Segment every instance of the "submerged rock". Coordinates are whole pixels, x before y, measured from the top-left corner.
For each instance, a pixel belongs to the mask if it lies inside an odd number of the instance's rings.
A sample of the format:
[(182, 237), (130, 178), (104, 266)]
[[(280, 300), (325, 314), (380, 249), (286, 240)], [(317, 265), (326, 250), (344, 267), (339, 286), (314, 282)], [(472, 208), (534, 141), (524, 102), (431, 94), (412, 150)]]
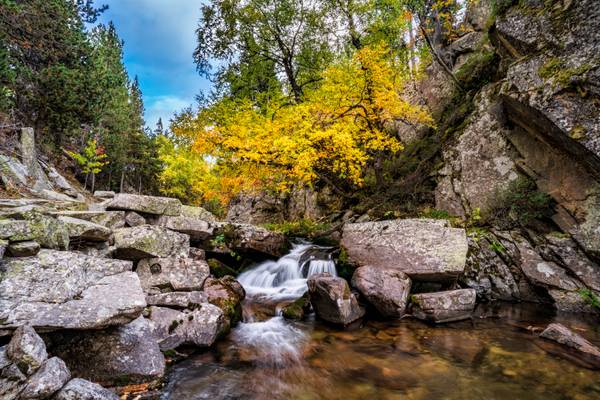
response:
[(180, 291), (201, 290), (205, 280), (209, 276), (210, 272), (208, 264), (202, 260), (195, 260), (190, 258), (172, 257), (167, 258), (150, 258), (140, 260), (136, 271), (140, 279), (142, 287), (146, 292), (167, 291)]
[(106, 389), (99, 385), (83, 379), (75, 378), (71, 380), (54, 396), (53, 400), (119, 400), (119, 396), (107, 389)]
[(540, 335), (539, 337), (553, 341), (576, 350), (589, 358), (593, 359), (597, 366), (600, 368), (600, 348), (598, 348), (581, 336), (575, 333), (563, 325), (558, 323), (551, 323)]
[(346, 224), (343, 230), (342, 245), (348, 255), (350, 261), (361, 266), (367, 265), (378, 268), (394, 268), (405, 273), (415, 280), (445, 280), (455, 278), (464, 271), (468, 246), (466, 235), (464, 229), (451, 228), (446, 221), (421, 219), (403, 219), (397, 220)]
[(287, 305), (282, 308), (282, 314), (284, 318), (292, 320), (303, 320), (310, 311), (311, 309), (310, 299), (307, 292), (303, 296), (297, 299), (293, 302)]
[(189, 253), (189, 237), (185, 235), (160, 227), (145, 225), (135, 227), (118, 229), (114, 231), (115, 249), (115, 257), (118, 258), (132, 260), (139, 260), (144, 258), (165, 257), (187, 257)]
[(359, 305), (355, 295), (351, 292), (347, 282), (342, 278), (334, 277), (327, 273), (312, 275), (308, 280), (308, 291), (311, 303), (318, 317), (324, 320), (332, 323), (346, 325), (362, 317), (366, 311)]
[(119, 193), (115, 195), (113, 199), (106, 205), (107, 209), (124, 210), (140, 212), (148, 214), (178, 216), (181, 212), (181, 203), (178, 199), (171, 198), (139, 195)]
[(382, 316), (398, 318), (402, 316), (405, 312), (410, 291), (411, 285), (411, 280), (405, 273), (393, 268), (381, 268), (369, 266), (364, 266), (355, 270), (352, 279), (352, 284)]
[(0, 266), (1, 279), (0, 284), (0, 329), (10, 329), (25, 324), (29, 324), (44, 331), (60, 329), (96, 329), (126, 323), (139, 316), (146, 304), (138, 276), (134, 273), (131, 262), (92, 257), (78, 253), (42, 249), (36, 257), (18, 258), (6, 258)]
[(163, 307), (151, 307), (150, 314), (154, 334), (158, 339), (161, 350), (165, 350), (174, 349), (184, 344), (206, 347), (211, 346), (224, 331), (227, 325), (225, 317), (221, 309), (209, 303), (204, 303), (198, 309), (191, 311), (179, 311)]
[(51, 350), (65, 361), (75, 376), (110, 385), (119, 385), (152, 381), (163, 376), (165, 367), (165, 359), (160, 351), (151, 327), (148, 321), (141, 316), (128, 324), (102, 331), (71, 332), (54, 334), (52, 338), (58, 345)]
[(457, 321), (470, 318), (474, 309), (476, 300), (476, 291), (473, 289), (461, 289), (457, 290), (429, 293), (417, 294), (411, 296), (412, 315), (420, 319), (437, 323), (441, 323)]

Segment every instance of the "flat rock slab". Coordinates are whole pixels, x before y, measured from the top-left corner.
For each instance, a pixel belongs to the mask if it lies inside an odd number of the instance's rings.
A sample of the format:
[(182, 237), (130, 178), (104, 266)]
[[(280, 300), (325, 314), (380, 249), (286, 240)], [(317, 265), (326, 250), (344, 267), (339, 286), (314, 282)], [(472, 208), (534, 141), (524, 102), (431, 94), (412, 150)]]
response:
[(161, 350), (165, 350), (174, 349), (184, 344), (202, 347), (208, 347), (212, 345), (223, 332), (227, 325), (226, 319), (221, 309), (209, 303), (204, 303), (198, 309), (191, 311), (179, 311), (162, 307), (151, 307), (150, 314), (154, 333), (158, 339)]
[(71, 379), (54, 397), (53, 400), (120, 400), (119, 396), (113, 392), (95, 383), (79, 378)]
[(405, 312), (412, 282), (408, 276), (399, 270), (391, 268), (383, 268), (368, 266), (364, 266), (356, 269), (352, 278), (352, 284), (381, 315), (385, 317), (400, 318)]
[(217, 219), (212, 213), (201, 207), (183, 205), (181, 209), (181, 214), (182, 216), (191, 218), (198, 219), (209, 222), (217, 222)]
[(106, 206), (107, 209), (126, 210), (140, 212), (148, 214), (177, 216), (181, 214), (181, 202), (177, 199), (162, 197), (149, 196), (119, 193), (115, 195), (113, 199)]
[(412, 314), (415, 317), (427, 321), (438, 323), (452, 322), (470, 318), (474, 309), (476, 300), (476, 291), (473, 289), (461, 289), (457, 290), (429, 293), (416, 294), (411, 296)]
[(594, 360), (596, 365), (600, 368), (600, 348), (598, 348), (581, 336), (575, 333), (563, 325), (558, 323), (551, 323), (540, 335), (540, 337), (549, 340), (553, 341), (573, 349)]
[(188, 258), (174, 257), (167, 258), (158, 258), (142, 259), (138, 264), (136, 271), (140, 279), (142, 287), (146, 293), (156, 292), (189, 290), (201, 290), (204, 282), (210, 273), (209, 267), (206, 261)]
[(125, 216), (125, 221), (128, 227), (134, 227), (143, 225), (147, 224), (147, 222), (145, 218), (139, 214), (133, 211), (128, 211)]
[(213, 235), (214, 229), (210, 222), (193, 217), (181, 216), (161, 216), (156, 220), (156, 225), (165, 227), (171, 230), (189, 235), (194, 240), (205, 240), (209, 238)]
[(6, 258), (0, 266), (0, 335), (21, 325), (29, 324), (43, 331), (49, 331), (59, 329), (96, 329), (126, 323), (140, 315), (146, 304), (138, 276), (132, 271), (132, 262), (92, 257), (74, 252), (58, 251), (42, 249), (36, 257), (16, 258)]
[(94, 197), (106, 199), (111, 199), (115, 197), (116, 193), (113, 191), (102, 191), (98, 190), (93, 193)]
[(57, 217), (67, 228), (71, 240), (105, 241), (107, 241), (111, 234), (111, 229), (99, 224), (81, 219), (65, 216)]
[(51, 214), (58, 217), (62, 216), (80, 219), (98, 224), (110, 229), (116, 229), (125, 227), (125, 211), (94, 211), (88, 210), (86, 211), (62, 211), (52, 212)]
[(125, 383), (138, 383), (151, 381), (163, 376), (165, 367), (165, 360), (163, 355), (160, 351), (151, 327), (145, 318), (140, 317), (127, 324), (102, 331), (70, 332), (58, 332), (52, 335), (52, 341), (59, 344), (51, 350), (66, 362), (74, 376), (101, 383), (105, 385), (121, 385)]
[(187, 257), (189, 254), (189, 236), (171, 231), (165, 228), (147, 225), (135, 227), (118, 229), (114, 231), (114, 236), (115, 258), (131, 260), (139, 260), (146, 258)]
[(465, 230), (449, 227), (447, 221), (422, 219), (400, 219), (395, 220), (346, 224), (343, 230), (342, 245), (349, 257), (350, 262), (363, 266), (367, 265), (384, 268), (395, 268), (405, 273), (415, 280), (424, 280), (429, 281), (453, 279), (459, 276), (464, 270), (468, 248), (468, 243)]
[(359, 306), (357, 299), (351, 291), (345, 279), (337, 277), (334, 277), (327, 273), (312, 275), (308, 280), (308, 291), (311, 303), (318, 317), (326, 321), (336, 324), (347, 325), (363, 316), (365, 312), (363, 308)]

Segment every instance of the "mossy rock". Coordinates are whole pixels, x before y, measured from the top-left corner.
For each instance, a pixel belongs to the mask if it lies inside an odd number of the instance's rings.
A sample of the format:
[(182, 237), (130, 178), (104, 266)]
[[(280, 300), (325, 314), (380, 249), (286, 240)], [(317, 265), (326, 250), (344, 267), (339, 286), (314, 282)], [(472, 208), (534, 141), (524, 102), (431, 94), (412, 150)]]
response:
[(234, 276), (238, 274), (235, 270), (224, 263), (214, 258), (207, 259), (207, 261), (212, 275), (218, 278), (221, 278), (228, 275)]
[(307, 293), (301, 297), (293, 302), (289, 304), (282, 309), (282, 314), (286, 319), (295, 320), (303, 320), (310, 311), (311, 306), (308, 295)]

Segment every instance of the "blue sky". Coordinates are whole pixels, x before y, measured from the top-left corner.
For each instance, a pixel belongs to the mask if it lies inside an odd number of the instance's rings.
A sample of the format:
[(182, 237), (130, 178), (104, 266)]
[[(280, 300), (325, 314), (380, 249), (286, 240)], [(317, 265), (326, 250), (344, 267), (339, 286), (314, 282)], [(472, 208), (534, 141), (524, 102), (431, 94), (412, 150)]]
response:
[(119, 35), (124, 41), (125, 64), (131, 78), (137, 75), (141, 85), (146, 109), (146, 124), (153, 129), (160, 116), (166, 128), (173, 113), (195, 103), (194, 97), (202, 90), (209, 87), (209, 83), (197, 74), (192, 56), (196, 43), (195, 32), (200, 14), (201, 1), (195, 0), (95, 0), (96, 5), (108, 4), (109, 8), (101, 17), (99, 22), (106, 23), (112, 20), (116, 27)]

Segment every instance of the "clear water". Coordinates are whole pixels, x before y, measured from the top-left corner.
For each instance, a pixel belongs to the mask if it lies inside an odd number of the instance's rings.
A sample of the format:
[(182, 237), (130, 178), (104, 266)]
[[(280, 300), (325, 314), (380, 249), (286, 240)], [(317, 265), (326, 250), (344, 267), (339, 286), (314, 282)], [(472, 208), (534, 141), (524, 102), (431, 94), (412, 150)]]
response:
[(600, 328), (597, 319), (549, 314), (543, 308), (526, 305), (479, 306), (473, 320), (433, 327), (412, 319), (397, 321), (367, 321), (348, 330), (340, 330), (317, 321), (291, 322), (278, 316), (280, 307), (305, 293), (307, 274), (336, 268), (327, 260), (312, 260), (310, 267), (300, 265), (301, 255), (309, 249), (297, 247), (287, 256), (276, 262), (264, 263), (238, 277), (249, 294), (244, 306), (245, 322), (238, 325), (227, 338), (210, 350), (192, 357), (172, 368), (163, 399), (183, 400), (202, 399), (300, 399), (392, 399), (423, 400), (428, 399), (527, 400), (600, 399), (600, 372), (593, 370), (575, 354), (559, 346), (539, 339), (535, 333), (551, 321), (561, 322), (584, 335), (593, 342), (600, 345)]

